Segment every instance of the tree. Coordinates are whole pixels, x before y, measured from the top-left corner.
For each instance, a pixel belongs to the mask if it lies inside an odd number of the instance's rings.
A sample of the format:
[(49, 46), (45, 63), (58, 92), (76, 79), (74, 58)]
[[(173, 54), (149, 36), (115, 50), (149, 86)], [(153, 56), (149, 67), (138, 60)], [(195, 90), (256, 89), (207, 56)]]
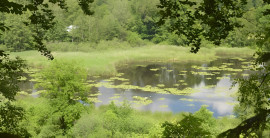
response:
[(80, 114), (83, 110), (83, 104), (89, 103), (87, 97), (88, 99), (88, 93), (90, 89), (86, 86), (87, 74), (86, 70), (83, 69), (71, 62), (67, 62), (53, 61), (50, 66), (42, 71), (38, 76), (40, 81), (35, 85), (44, 89), (41, 95), (47, 98), (50, 102), (50, 104), (53, 108), (53, 115), (60, 129), (62, 129), (64, 133), (72, 127), (74, 123), (74, 121), (80, 118)]
[[(15, 100), (15, 96), (19, 90), (18, 85), (19, 80), (22, 76), (23, 70), (26, 66), (23, 61), (19, 58), (14, 59), (10, 59), (9, 55), (4, 52), (6, 51), (0, 50), (0, 88), (1, 86), (0, 93), (4, 98), (1, 97), (0, 110), (0, 119), (1, 125), (0, 132), (1, 136), (20, 136), (27, 137), (28, 133), (24, 131), (21, 133), (17, 128), (19, 121), (23, 119), (23, 112), (22, 108), (13, 106), (11, 102)], [(41, 0), (22, 1), (24, 2), (19, 1), (1, 0), (0, 3), (0, 13), (4, 13), (16, 15), (22, 15), (26, 13), (30, 13), (27, 20), (23, 23), (34, 28), (33, 36), (33, 44), (32, 46), (42, 53), (45, 56), (52, 60), (53, 58), (52, 54), (47, 49), (43, 43), (44, 37), (45, 32), (54, 26), (54, 16), (53, 12), (50, 8), (51, 5), (57, 5), (61, 8), (67, 10), (66, 4), (66, 0), (51, 0), (47, 1)], [(89, 9), (89, 5), (94, 1), (92, 0), (78, 0), (79, 7), (81, 7), (85, 14), (90, 15), (94, 13)], [(0, 35), (13, 27), (7, 26), (3, 21), (0, 25)]]
[[(240, 101), (240, 106), (244, 111), (249, 110), (248, 114), (255, 114), (255, 116), (253, 116), (244, 120), (241, 124), (236, 127), (232, 129), (230, 129), (220, 134), (219, 137), (238, 137), (241, 135), (247, 137), (251, 136), (253, 132), (254, 133), (255, 133), (260, 137), (262, 137), (264, 129), (266, 129), (270, 127), (266, 124), (270, 122), (269, 118), (270, 112), (269, 106), (270, 108), (270, 101), (269, 103), (270, 95), (270, 64), (265, 66), (258, 69), (258, 73), (256, 74), (251, 75), (248, 79), (237, 79), (236, 82), (239, 83), (238, 98), (239, 103)], [(266, 54), (261, 54), (264, 56), (259, 56), (257, 60), (257, 62), (261, 63), (266, 56), (268, 61), (270, 56), (269, 52)]]
[(233, 30), (233, 31), (229, 33), (228, 37), (224, 40), (223, 44), (226, 44), (233, 47), (237, 47), (252, 46), (256, 45), (256, 40), (254, 36), (259, 29), (259, 27), (258, 25), (260, 24), (258, 20), (258, 10), (262, 7), (263, 3), (263, 1), (261, 0), (247, 0), (247, 3), (244, 8), (244, 13), (242, 17), (237, 19), (236, 19), (242, 26), (241, 28), (237, 28)]
[(3, 14), (4, 19), (1, 21), (10, 26), (12, 26), (9, 30), (5, 31), (0, 39), (1, 39), (3, 45), (5, 45), (9, 51), (19, 51), (28, 50), (32, 49), (31, 45), (33, 45), (33, 43), (32, 30), (30, 26), (26, 26), (22, 23), (24, 22), (26, 17), (25, 15), (21, 16), (17, 15)]
[(159, 3), (158, 0), (150, 0), (146, 1), (140, 0), (133, 0), (131, 4), (131, 9), (133, 14), (135, 14), (135, 18), (134, 16), (135, 21), (130, 25), (131, 27), (130, 31), (135, 31), (139, 34), (141, 35), (142, 39), (146, 39), (151, 40), (157, 32), (158, 27), (157, 27), (156, 23), (155, 23), (158, 16), (158, 10), (156, 6)]
[(23, 108), (19, 107), (17, 107), (11, 102), (15, 100), (15, 96), (19, 90), (19, 88), (17, 84), (20, 82), (20, 79), (23, 75), (23, 70), (26, 66), (23, 60), (19, 58), (14, 59), (10, 59), (8, 54), (7, 54), (0, 50), (0, 103), (0, 135), (6, 136), (10, 136), (7, 134), (13, 134), (23, 136), (27, 136), (28, 134), (24, 128), (22, 128), (18, 127), (18, 123), (23, 119), (24, 119), (24, 112)]
[[(28, 22), (23, 22), (27, 25), (30, 25), (34, 27), (34, 32), (33, 36), (34, 40), (34, 44), (33, 47), (35, 48), (42, 53), (42, 54), (50, 59), (54, 59), (53, 58), (52, 54), (48, 51), (43, 42), (45, 32), (54, 26), (55, 23), (54, 20), (55, 17), (53, 12), (50, 8), (51, 5), (55, 5), (56, 4), (62, 9), (67, 10), (66, 1), (64, 0), (51, 0), (47, 1), (41, 0), (36, 0), (22, 3), (18, 2), (15, 2), (7, 0), (2, 0), (0, 3), (0, 12), (3, 13), (9, 13), (17, 15), (21, 15), (28, 11), (31, 13), (28, 18)], [(92, 15), (93, 13), (89, 8), (90, 4), (94, 1), (92, 0), (78, 0), (78, 4), (86, 15)], [(9, 29), (10, 28), (3, 23), (1, 23), (0, 26), (0, 30), (5, 31)]]
[(184, 115), (184, 118), (180, 121), (175, 122), (177, 123), (172, 123), (166, 122), (162, 124), (162, 127), (164, 127), (163, 136), (164, 137), (185, 137), (189, 138), (198, 137), (211, 137), (215, 135), (215, 131), (214, 128), (216, 124), (215, 123), (215, 118), (213, 117), (213, 113), (208, 110), (207, 109), (205, 106), (202, 106), (201, 109), (193, 114), (189, 113), (188, 115)]
[[(169, 30), (176, 33), (178, 35), (187, 37), (188, 44), (193, 46), (191, 52), (197, 53), (200, 48), (202, 38), (212, 42), (216, 45), (220, 45), (222, 39), (226, 38), (231, 31), (242, 26), (237, 22), (237, 18), (242, 17), (245, 11), (245, 7), (247, 3), (247, 0), (232, 1), (230, 0), (222, 1), (224, 0), (204, 0), (200, 1), (178, 0), (160, 0), (160, 5), (158, 6), (160, 9), (161, 18), (158, 23), (161, 25), (165, 23), (167, 19), (171, 21)], [(269, 80), (270, 65), (265, 64), (258, 74), (254, 75), (247, 79), (242, 79), (238, 80), (240, 87), (238, 92), (239, 94), (238, 100), (243, 108), (254, 108), (255, 116), (245, 120), (238, 126), (219, 135), (219, 137), (238, 137), (241, 135), (248, 136), (252, 133), (256, 133), (260, 138), (262, 135), (262, 131), (266, 128), (266, 124), (269, 120), (270, 109), (269, 100), (269, 86), (270, 78)], [(257, 53), (258, 56), (256, 64), (268, 62), (270, 58), (269, 45), (270, 33), (269, 29), (270, 13), (270, 0), (263, 0), (264, 3), (258, 9), (256, 17), (258, 21), (257, 25), (258, 29), (252, 35), (254, 37), (259, 49)]]
[(244, 0), (240, 1), (235, 1), (227, 0), (229, 1), (215, 0), (212, 1), (208, 0), (199, 1), (179, 0), (160, 0), (160, 5), (159, 5), (161, 17), (158, 24), (163, 25), (168, 18), (171, 21), (170, 30), (174, 32), (179, 36), (183, 35), (187, 38), (188, 44), (193, 46), (191, 52), (197, 53), (200, 48), (201, 42), (203, 38), (212, 42), (217, 45), (221, 44), (221, 40), (227, 37), (230, 31), (231, 31), (236, 27), (240, 27), (239, 23), (235, 22), (235, 18), (242, 16), (243, 12), (242, 8), (246, 3)]

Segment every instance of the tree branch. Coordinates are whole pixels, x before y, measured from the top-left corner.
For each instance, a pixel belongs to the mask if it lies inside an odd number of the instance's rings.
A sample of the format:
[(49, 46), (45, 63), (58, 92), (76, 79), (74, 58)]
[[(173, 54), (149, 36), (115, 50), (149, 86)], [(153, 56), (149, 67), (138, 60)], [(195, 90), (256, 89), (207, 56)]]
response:
[(220, 138), (229, 137), (227, 138), (233, 137), (237, 138), (241, 135), (239, 134), (246, 134), (246, 136), (255, 130), (258, 130), (261, 126), (265, 125), (267, 117), (268, 117), (270, 113), (270, 109), (266, 110), (261, 111), (259, 114), (258, 114), (248, 119), (247, 119), (240, 124), (236, 127), (232, 129), (230, 129), (218, 135), (217, 137)]

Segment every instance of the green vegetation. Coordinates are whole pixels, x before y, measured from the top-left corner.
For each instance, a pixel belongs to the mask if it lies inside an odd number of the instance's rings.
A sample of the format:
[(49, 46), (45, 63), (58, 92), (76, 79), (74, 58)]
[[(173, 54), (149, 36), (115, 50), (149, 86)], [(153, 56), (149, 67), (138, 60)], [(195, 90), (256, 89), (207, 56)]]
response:
[[(46, 130), (49, 134), (59, 133), (66, 134), (66, 131), (70, 129), (73, 125), (74, 121), (78, 120), (82, 111), (84, 108), (83, 104), (79, 103), (78, 100), (84, 103), (88, 103), (87, 92), (90, 89), (85, 85), (87, 77), (86, 71), (80, 67), (76, 66), (76, 64), (68, 62), (60, 62), (54, 61), (51, 65), (42, 71), (39, 76), (39, 82), (35, 85), (44, 89), (40, 95), (49, 99), (49, 103), (51, 107), (53, 112), (51, 114), (50, 118), (53, 122), (46, 121), (46, 125), (50, 125), (51, 130)], [(59, 132), (54, 130), (53, 128), (60, 128)]]
[[(94, 98), (100, 94), (92, 94), (88, 93), (87, 87), (101, 85), (108, 87), (127, 89), (140, 89), (144, 91), (160, 92), (165, 91), (177, 95), (182, 93), (186, 94), (192, 92), (191, 87), (181, 91), (173, 88), (160, 88), (148, 86), (140, 87), (126, 84), (120, 85), (114, 85), (110, 84), (111, 80), (125, 82), (128, 80), (122, 77), (124, 73), (119, 73), (103, 82), (95, 84), (89, 80), (90, 85), (86, 85), (86, 70), (71, 62), (55, 60), (36, 75), (37, 86), (45, 89), (39, 92), (40, 97), (35, 98), (26, 93), (18, 93), (17, 98), (16, 105), (25, 110), (25, 118), (18, 124), (18, 128), (26, 130), (33, 137), (44, 137), (48, 136), (55, 137), (135, 137), (156, 137), (178, 135), (186, 135), (187, 133), (191, 136), (197, 135), (210, 136), (216, 136), (220, 133), (228, 129), (236, 126), (240, 123), (240, 119), (233, 117), (222, 117), (217, 119), (213, 117), (213, 113), (204, 106), (198, 111), (194, 115), (186, 113), (173, 114), (164, 112), (162, 113), (155, 113), (133, 110), (127, 101), (117, 106), (113, 102), (112, 104), (95, 108), (92, 103), (99, 102), (97, 98)], [(133, 96), (134, 103), (138, 105), (147, 105), (152, 103), (152, 100), (147, 97)], [(111, 99), (118, 99), (119, 95), (114, 95)], [(193, 101), (194, 100), (184, 98), (179, 100)], [(168, 105), (161, 105), (160, 108), (168, 108)], [(184, 132), (175, 132), (172, 127), (177, 130), (181, 130)], [(194, 133), (188, 133), (191, 129), (195, 129)], [(178, 124), (176, 128), (174, 128), (174, 124)], [(219, 127), (222, 123), (223, 127)], [(191, 125), (195, 127), (187, 127)]]
[(181, 121), (176, 122), (176, 124), (174, 124), (167, 122), (163, 123), (162, 127), (164, 127), (163, 136), (168, 137), (195, 137), (199, 136), (206, 137), (213, 137), (218, 130), (214, 130), (216, 129), (215, 126), (217, 122), (212, 116), (212, 113), (205, 108), (207, 107), (201, 107), (201, 109), (195, 113), (186, 115), (184, 117)]
[[(87, 52), (53, 52), (54, 56), (59, 60), (75, 61), (80, 66), (88, 70), (89, 75), (117, 75), (116, 67), (126, 64), (134, 62), (143, 62), (141, 61), (150, 62), (156, 61), (169, 62), (175, 62), (200, 61), (202, 62), (214, 60), (217, 58), (216, 54), (218, 54), (217, 52), (223, 51), (223, 53), (230, 53), (234, 54), (234, 50), (241, 51), (241, 56), (251, 56), (253, 53), (255, 51), (247, 48), (223, 48), (211, 49), (203, 48), (199, 53), (195, 55), (189, 52), (189, 48), (184, 47), (168, 46), (160, 46), (151, 46), (135, 48), (131, 48), (123, 50), (110, 50)], [(26, 52), (12, 53), (12, 55), (21, 57), (26, 60), (28, 64), (36, 68), (44, 67), (49, 65), (51, 63), (46, 58), (39, 55), (38, 52), (32, 51), (24, 51)]]
[(8, 55), (2, 52), (4, 51), (0, 51), (0, 70), (1, 74), (0, 79), (0, 110), (0, 132), (4, 132), (7, 134), (11, 134), (21, 136), (29, 136), (29, 134), (26, 129), (19, 127), (18, 126), (18, 125), (21, 121), (25, 119), (24, 113), (24, 109), (22, 107), (18, 107), (14, 105), (15, 97), (16, 96), (19, 89), (18, 85), (17, 84), (22, 81), (20, 80), (23, 75), (23, 71), (26, 67), (26, 66), (23, 60), (19, 58), (14, 59), (10, 59)]
[[(269, 137), (270, 93), (270, 67), (269, 63), (270, 21), (270, 0), (264, 0), (175, 0), (42, 0), (0, 0), (0, 133), (0, 137)], [(239, 87), (237, 93), (232, 93), (238, 100), (239, 104), (235, 102), (228, 102), (229, 105), (234, 106), (235, 117), (214, 118), (212, 113), (204, 106), (194, 114), (188, 113), (157, 113), (138, 111), (132, 108), (131, 104), (151, 106), (153, 101), (149, 97), (132, 95), (133, 102), (118, 102), (121, 98), (118, 93), (108, 97), (114, 102), (106, 106), (94, 107), (94, 103), (104, 102), (99, 100), (100, 93), (92, 93), (93, 89), (100, 87), (107, 89), (132, 90), (148, 92), (155, 94), (170, 94), (170, 96), (196, 95), (197, 90), (190, 87), (192, 81), (192, 86), (199, 86), (204, 79), (204, 90), (215, 89), (216, 82), (221, 82), (225, 79), (230, 80), (232, 75), (241, 77), (233, 83)], [(183, 67), (181, 71), (176, 70), (169, 65), (160, 69), (157, 65), (140, 65), (136, 67), (141, 73), (129, 72), (134, 77), (128, 79), (123, 77), (126, 73), (118, 73), (117, 69), (136, 62), (167, 63), (180, 62), (193, 64), (193, 60), (204, 64), (202, 65), (193, 65), (191, 69)], [(39, 90), (30, 94), (19, 90), (19, 85), (28, 80), (27, 74), (31, 75), (31, 80)], [(231, 63), (226, 62), (219, 66), (211, 66), (205, 62), (212, 64), (219, 56), (226, 57), (230, 60), (238, 61), (239, 68), (233, 68)], [(154, 85), (149, 85), (147, 80), (140, 84), (132, 83), (132, 79), (142, 79), (142, 75), (155, 79)], [(178, 101), (191, 103), (188, 108), (194, 108), (193, 102), (203, 102), (202, 100), (183, 98), (177, 98)], [(159, 107), (165, 110), (172, 108), (164, 103), (171, 99), (158, 97), (161, 103)], [(239, 56), (251, 57), (256, 49), (255, 62), (247, 61)], [(111, 78), (98, 82), (88, 80), (88, 76), (97, 79), (105, 76)], [(211, 95), (205, 95), (210, 98), (216, 94), (221, 96), (222, 86)], [(35, 52), (30, 50), (38, 50), (44, 57)], [(249, 70), (254, 70), (255, 74), (250, 74)], [(185, 78), (192, 76), (189, 81)], [(26, 69), (29, 64), (31, 69)], [(192, 46), (191, 50), (186, 46)]]
[[(193, 47), (190, 52), (197, 53), (201, 47), (204, 40), (207, 40), (216, 45), (222, 44), (222, 39), (227, 40), (231, 46), (244, 46), (249, 43), (250, 44), (256, 45), (258, 58), (255, 64), (265, 64), (261, 68), (254, 69), (260, 73), (237, 81), (240, 85), (238, 92), (238, 99), (240, 103), (240, 107), (244, 108), (245, 112), (247, 107), (249, 110), (245, 114), (253, 114), (253, 117), (246, 118), (241, 124), (218, 135), (218, 137), (238, 137), (242, 136), (247, 137), (253, 137), (255, 136), (262, 137), (264, 130), (268, 130), (269, 120), (268, 118), (270, 113), (269, 94), (268, 88), (270, 70), (268, 61), (270, 60), (269, 43), (270, 35), (268, 27), (270, 14), (269, 6), (270, 2), (269, 0), (260, 0), (222, 1), (217, 0), (211, 1), (206, 0), (198, 1), (172, 1), (160, 0), (160, 5), (159, 5), (161, 17), (158, 23), (164, 25), (168, 22), (170, 23), (168, 29), (181, 37), (184, 36), (187, 38), (187, 44)], [(235, 28), (238, 28), (243, 25), (244, 27), (236, 31)], [(182, 132), (179, 128), (176, 132)], [(207, 132), (201, 132), (208, 136)], [(235, 37), (231, 37), (232, 34), (236, 35)], [(241, 39), (242, 34), (245, 38)], [(236, 41), (230, 41), (236, 39)], [(256, 102), (252, 101), (256, 99)], [(265, 99), (263, 100), (257, 100), (259, 99)], [(170, 130), (174, 130), (172, 127)]]
[[(1, 12), (0, 19), (2, 21), (4, 28), (10, 26), (10, 31), (6, 28), (0, 39), (0, 49), (8, 51), (23, 51), (37, 48), (40, 51), (47, 51), (36, 45), (37, 40), (36, 37), (38, 32), (41, 35), (37, 38), (43, 39), (48, 49), (52, 51), (91, 51), (95, 49), (109, 49), (117, 47), (125, 48), (128, 47), (138, 47), (151, 44), (186, 46), (193, 43), (192, 40), (196, 40), (201, 47), (214, 47), (214, 43), (229, 47), (251, 47), (255, 48), (257, 39), (256, 33), (263, 33), (268, 27), (261, 24), (267, 24), (267, 17), (263, 15), (263, 11), (267, 9), (267, 5), (264, 5), (262, 0), (246, 0), (247, 4), (232, 2), (232, 7), (223, 6), (223, 10), (219, 15), (215, 14), (218, 9), (214, 8), (213, 11), (209, 11), (208, 16), (216, 20), (211, 21), (206, 18), (202, 18), (206, 15), (200, 15), (205, 12), (202, 3), (210, 4), (206, 1), (202, 0), (197, 2), (197, 6), (201, 6), (201, 9), (195, 9), (194, 3), (178, 3), (190, 11), (190, 16), (191, 20), (184, 22), (184, 20), (174, 20), (177, 14), (176, 9), (168, 10), (173, 14), (170, 18), (170, 21), (164, 21), (167, 17), (165, 13), (160, 12), (166, 8), (165, 1), (161, 0), (107, 0), (109, 1), (100, 0), (78, 1), (83, 3), (78, 5), (77, 0), (61, 1), (49, 1), (52, 3), (61, 5), (59, 7), (50, 5), (48, 7), (44, 6), (47, 2), (43, 1), (35, 5), (30, 2), (15, 1), (20, 4), (32, 4), (38, 9), (44, 9), (45, 13), (39, 13), (40, 15), (35, 14), (36, 10), (28, 7), (22, 11), (19, 15), (10, 14), (6, 11)], [(82, 4), (90, 4), (91, 11), (85, 13), (87, 6), (85, 8)], [(178, 14), (184, 17), (189, 17), (185, 12)], [(45, 23), (33, 21), (36, 19), (43, 19)], [(243, 25), (243, 28), (233, 29), (239, 24)], [(183, 33), (184, 30), (193, 30), (188, 33)], [(34, 15), (38, 18), (31, 18), (30, 22), (28, 17), (33, 17)], [(159, 20), (163, 25), (156, 25)], [(25, 26), (23, 23), (26, 22), (31, 25)], [(156, 5), (164, 5), (163, 9)], [(218, 7), (213, 5), (220, 3), (216, 2), (211, 6)], [(231, 3), (225, 1), (225, 5)], [(24, 14), (24, 10), (30, 10)], [(237, 21), (231, 21), (231, 17)], [(221, 24), (225, 21), (229, 24)], [(223, 31), (219, 31), (220, 25)], [(209, 31), (205, 34), (203, 30)], [(197, 31), (196, 35), (191, 35)], [(8, 3), (7, 0), (2, 3)], [(207, 27), (213, 27), (208, 30)], [(61, 9), (69, 9), (67, 11)], [(244, 17), (240, 18), (241, 14)]]
[[(175, 114), (163, 112), (164, 113), (158, 112), (155, 113), (139, 111), (132, 109), (128, 103), (124, 102), (121, 106), (116, 106), (114, 103), (96, 108), (90, 105), (81, 108), (75, 107), (65, 109), (68, 109), (73, 112), (81, 110), (80, 118), (75, 121), (70, 129), (66, 129), (65, 136), (70, 137), (142, 137), (161, 137), (164, 129), (161, 124), (166, 121), (170, 122), (183, 121), (187, 122), (186, 117), (187, 113), (183, 113)], [(63, 131), (59, 126), (58, 116), (61, 111), (55, 112), (56, 106), (51, 106), (51, 102), (49, 99), (40, 97), (41, 98), (35, 98), (28, 96), (24, 98), (17, 101), (16, 103), (25, 109), (26, 113), (27, 120), (24, 120), (21, 124), (21, 126), (25, 126), (28, 131), (32, 137), (44, 137), (51, 136), (62, 137)], [(211, 112), (205, 108), (207, 107), (203, 107), (193, 115), (196, 117), (204, 120), (200, 127), (202, 127), (207, 131), (213, 136), (229, 128), (236, 126), (240, 121), (240, 120), (233, 117), (225, 117), (216, 119), (212, 116), (212, 112)], [(72, 117), (71, 115), (66, 117)]]

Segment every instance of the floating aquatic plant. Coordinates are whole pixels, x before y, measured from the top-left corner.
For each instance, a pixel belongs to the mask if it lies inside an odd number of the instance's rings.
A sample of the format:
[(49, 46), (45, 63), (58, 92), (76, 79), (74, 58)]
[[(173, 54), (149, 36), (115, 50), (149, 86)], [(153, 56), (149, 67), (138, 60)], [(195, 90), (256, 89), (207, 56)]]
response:
[(220, 80), (221, 79), (224, 77), (216, 77), (216, 79)]
[(161, 105), (158, 107), (164, 108), (168, 108), (168, 105)]
[[(87, 80), (88, 83), (92, 83), (96, 81), (93, 80)], [(104, 79), (104, 81), (105, 81), (105, 80)]]
[(125, 74), (123, 73), (119, 73), (115, 75), (118, 77), (123, 76)]
[(214, 74), (220, 74), (220, 72), (211, 72)]
[(151, 71), (158, 71), (160, 69), (156, 68), (152, 68), (152, 69), (149, 70)]
[(158, 84), (155, 86), (160, 87), (165, 87), (165, 85), (163, 84)]
[(255, 62), (242, 62), (242, 64), (253, 64)]
[(191, 71), (192, 74), (197, 75), (210, 75), (208, 76), (214, 75), (214, 74), (206, 72), (199, 72)]
[(157, 100), (165, 100), (165, 98), (160, 98)]
[[(132, 85), (127, 84), (113, 85), (112, 83), (108, 82), (100, 82), (96, 84), (88, 84), (88, 86), (100, 87), (102, 86), (107, 88), (111, 88), (126, 89), (136, 89), (144, 91), (157, 93), (162, 94), (166, 94), (183, 95), (190, 94), (196, 92), (194, 89), (190, 88), (186, 88), (182, 90), (180, 90), (176, 88), (160, 88), (166, 85), (162, 84), (158, 84), (157, 86), (159, 87), (153, 87), (149, 85), (147, 85), (143, 87)], [(182, 85), (187, 85), (187, 83), (183, 83)]]
[(177, 87), (181, 85), (179, 84), (174, 84), (173, 86)]
[(194, 102), (194, 99), (182, 98), (179, 99), (179, 100), (192, 102), (193, 100)]
[(234, 63), (222, 63), (222, 64), (230, 66), (230, 65), (234, 65)]
[(187, 83), (182, 83), (181, 85), (185, 86), (189, 85)]
[(133, 101), (134, 103), (146, 105), (151, 104), (153, 101), (147, 97), (133, 96), (133, 99), (136, 101)]
[(89, 97), (88, 100), (89, 102), (98, 103), (99, 102), (103, 102), (97, 99), (99, 98), (93, 97)]
[(227, 71), (231, 71), (240, 72), (244, 70), (242, 69), (236, 69), (230, 68), (226, 68)]
[(113, 77), (109, 79), (112, 80), (116, 80), (125, 81), (129, 81), (129, 79), (122, 78), (118, 77)]
[(89, 94), (89, 96), (94, 97), (101, 95), (103, 94), (99, 93), (96, 93), (94, 94)]
[(178, 80), (178, 82), (185, 82), (185, 80)]
[(121, 97), (119, 96), (114, 96), (112, 97), (108, 98), (110, 99), (119, 99)]

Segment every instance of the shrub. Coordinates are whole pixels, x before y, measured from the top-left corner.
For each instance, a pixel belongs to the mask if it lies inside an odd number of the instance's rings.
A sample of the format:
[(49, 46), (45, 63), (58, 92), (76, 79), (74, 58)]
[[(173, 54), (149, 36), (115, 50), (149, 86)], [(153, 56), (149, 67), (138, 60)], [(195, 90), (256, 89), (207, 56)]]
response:
[(132, 47), (145, 45), (145, 43), (140, 37), (140, 35), (135, 32), (129, 32), (127, 38), (126, 39), (127, 41)]

